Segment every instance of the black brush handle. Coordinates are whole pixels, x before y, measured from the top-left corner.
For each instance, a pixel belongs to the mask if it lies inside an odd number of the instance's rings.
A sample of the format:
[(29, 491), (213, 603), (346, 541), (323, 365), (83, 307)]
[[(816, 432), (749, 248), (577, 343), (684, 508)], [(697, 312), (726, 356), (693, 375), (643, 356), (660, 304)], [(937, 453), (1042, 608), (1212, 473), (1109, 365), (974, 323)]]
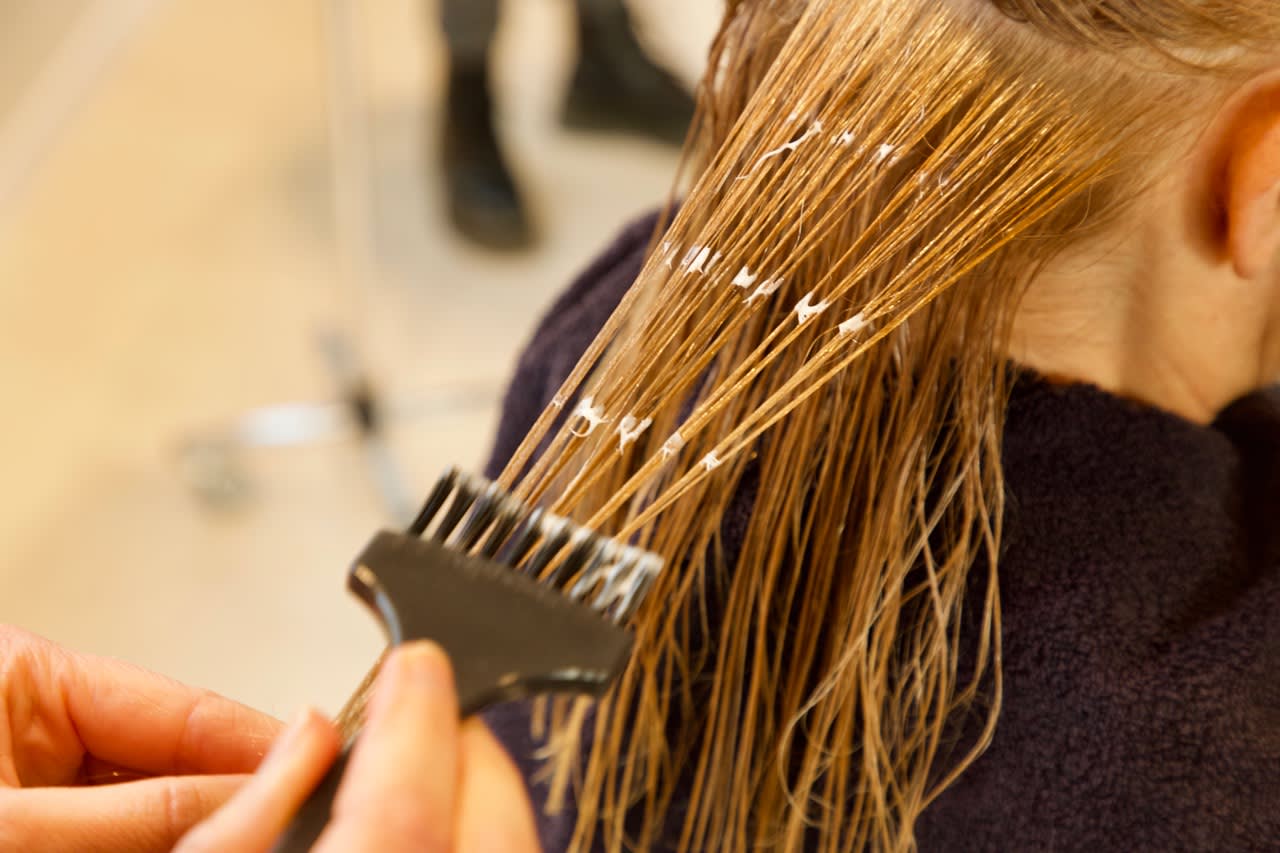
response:
[[(450, 657), (454, 670), (463, 719), (494, 705), (538, 693), (563, 692), (594, 696), (602, 694), (626, 662), (633, 643), (628, 633), (581, 603), (575, 603), (506, 567), (482, 558), (457, 553), (437, 543), (385, 531), (377, 535), (353, 565), (349, 578), (349, 586), (381, 619), (393, 645), (424, 638), (437, 642)], [(302, 853), (311, 849), (329, 821), (333, 801), (346, 768), (349, 752), (345, 750), (306, 802), (273, 850), (277, 853)]]

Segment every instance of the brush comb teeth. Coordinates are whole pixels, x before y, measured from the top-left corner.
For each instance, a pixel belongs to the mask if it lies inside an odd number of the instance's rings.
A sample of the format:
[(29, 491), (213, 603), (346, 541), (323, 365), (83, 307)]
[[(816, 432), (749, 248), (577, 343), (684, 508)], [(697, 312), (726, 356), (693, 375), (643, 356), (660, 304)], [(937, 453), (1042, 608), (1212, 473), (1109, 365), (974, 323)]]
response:
[(454, 660), (465, 714), (494, 702), (547, 690), (601, 693), (629, 656), (631, 637), (620, 626), (632, 617), (663, 567), (660, 557), (636, 547), (621, 544), (570, 520), (518, 500), (493, 482), (452, 469), (439, 479), (407, 533), (379, 533), (355, 562), (349, 575), (349, 587), (380, 617), (393, 644), (421, 638), (438, 641)]
[(567, 519), (527, 505), (506, 494), (493, 482), (452, 469), (441, 477), (408, 531), (464, 553), (475, 554), (535, 580), (541, 585), (587, 605), (619, 624), (630, 619), (662, 567), (662, 560), (648, 551), (609, 540)]

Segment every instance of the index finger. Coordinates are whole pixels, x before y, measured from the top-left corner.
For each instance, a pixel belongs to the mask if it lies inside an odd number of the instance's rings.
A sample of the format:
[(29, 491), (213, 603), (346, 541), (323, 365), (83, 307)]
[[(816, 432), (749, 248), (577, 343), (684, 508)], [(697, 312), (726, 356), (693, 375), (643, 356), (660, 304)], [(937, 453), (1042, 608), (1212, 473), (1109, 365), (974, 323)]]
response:
[(155, 774), (213, 773), (230, 774), (253, 772), (283, 725), (278, 720), (209, 691), (187, 686), (122, 661), (63, 652), (56, 681), (65, 711), (86, 750), (101, 760)]

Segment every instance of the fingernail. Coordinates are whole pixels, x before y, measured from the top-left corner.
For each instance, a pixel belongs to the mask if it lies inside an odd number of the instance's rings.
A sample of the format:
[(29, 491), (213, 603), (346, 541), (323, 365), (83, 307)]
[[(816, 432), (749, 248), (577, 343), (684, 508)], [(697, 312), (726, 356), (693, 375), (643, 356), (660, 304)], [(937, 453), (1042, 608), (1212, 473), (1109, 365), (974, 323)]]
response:
[(296, 713), (281, 735), (277, 738), (264, 759), (263, 764), (271, 763), (290, 753), (296, 748), (314, 720), (319, 716), (319, 712), (307, 705)]
[(438, 644), (428, 641), (417, 641), (400, 646), (395, 653), (396, 680), (403, 679), (403, 684), (409, 684), (434, 691), (448, 689), (452, 679), (450, 663), (442, 648)]

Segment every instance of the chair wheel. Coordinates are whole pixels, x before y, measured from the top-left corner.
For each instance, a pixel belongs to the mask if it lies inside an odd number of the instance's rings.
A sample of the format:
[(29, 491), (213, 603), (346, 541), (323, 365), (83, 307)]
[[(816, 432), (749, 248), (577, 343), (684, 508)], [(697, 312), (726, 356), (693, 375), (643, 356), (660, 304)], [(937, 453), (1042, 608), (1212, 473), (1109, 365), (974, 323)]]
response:
[(225, 511), (237, 508), (246, 503), (252, 491), (250, 480), (241, 454), (235, 444), (224, 440), (191, 440), (179, 452), (179, 463), (182, 476), (195, 495), (210, 509)]

